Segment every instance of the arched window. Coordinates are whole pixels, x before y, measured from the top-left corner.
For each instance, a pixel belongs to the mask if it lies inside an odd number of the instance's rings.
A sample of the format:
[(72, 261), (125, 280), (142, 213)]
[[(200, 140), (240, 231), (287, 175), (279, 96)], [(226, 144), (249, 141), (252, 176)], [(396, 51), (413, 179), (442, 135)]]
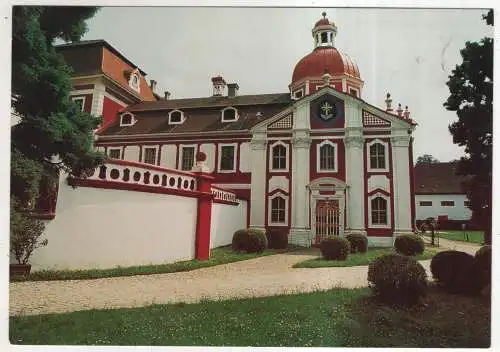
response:
[(386, 168), (386, 164), (385, 147), (383, 144), (379, 143), (375, 143), (370, 146), (370, 168), (373, 169), (384, 169)]
[(120, 126), (129, 126), (133, 124), (134, 123), (134, 119), (132, 114), (130, 113), (125, 113), (121, 115), (120, 122)]
[(285, 209), (286, 203), (285, 199), (280, 196), (277, 196), (271, 200), (271, 222), (274, 223), (285, 223), (286, 221), (286, 207)]
[(381, 197), (376, 197), (371, 200), (371, 223), (375, 225), (386, 225), (388, 221), (387, 210), (387, 200)]
[(229, 122), (236, 121), (237, 119), (237, 113), (236, 109), (232, 108), (227, 108), (222, 111), (222, 122)]
[(331, 170), (335, 170), (335, 147), (331, 144), (328, 144), (330, 143), (322, 145), (319, 149), (320, 153), (319, 158), (319, 169), (323, 171)]
[(286, 170), (287, 166), (287, 150), (285, 146), (281, 144), (279, 144), (272, 147), (272, 169), (279, 170)]
[(169, 113), (169, 124), (181, 124), (183, 121), (184, 116), (182, 111), (178, 110), (174, 110)]

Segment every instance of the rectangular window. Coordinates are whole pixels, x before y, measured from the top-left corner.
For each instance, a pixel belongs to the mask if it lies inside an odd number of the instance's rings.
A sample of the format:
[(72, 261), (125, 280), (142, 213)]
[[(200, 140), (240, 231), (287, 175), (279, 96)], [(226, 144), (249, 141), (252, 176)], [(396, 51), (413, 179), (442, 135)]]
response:
[(372, 224), (379, 225), (383, 225), (387, 224), (387, 201), (380, 197), (378, 197), (371, 200), (371, 210)]
[(469, 207), (470, 206), (470, 202), (471, 201), (468, 200), (464, 201), (464, 205), (465, 207)]
[(455, 205), (454, 201), (441, 201), (441, 206), (446, 206), (453, 207)]
[(383, 144), (379, 143), (376, 143), (370, 146), (370, 168), (373, 169), (385, 169), (385, 148)]
[(334, 146), (327, 144), (326, 144), (320, 147), (320, 170), (334, 170), (335, 168), (335, 150)]
[(272, 169), (279, 170), (285, 170), (287, 166), (286, 167), (287, 163), (286, 147), (282, 145), (277, 145), (272, 148)]
[(350, 88), (349, 92), (351, 96), (352, 95), (357, 97), (357, 91), (354, 89)]
[(121, 159), (121, 149), (112, 149), (108, 148), (108, 155), (110, 158), (117, 159)]
[(421, 206), (432, 206), (432, 201), (420, 201), (419, 204)]
[(73, 102), (80, 108), (80, 111), (84, 111), (84, 109), (85, 97), (78, 97), (76, 98), (72, 98)]
[(144, 148), (144, 159), (143, 157), (144, 163), (156, 165), (156, 148), (146, 148), (148, 147)]
[(181, 169), (184, 170), (191, 171), (193, 168), (194, 164), (194, 160), (195, 148), (193, 147), (183, 147), (182, 150), (182, 158)]
[(271, 222), (274, 223), (285, 223), (285, 213), (286, 215), (285, 206), (285, 199), (281, 197), (277, 197), (271, 200)]
[(235, 169), (234, 166), (234, 162), (235, 150), (234, 146), (221, 146), (220, 171), (232, 171)]

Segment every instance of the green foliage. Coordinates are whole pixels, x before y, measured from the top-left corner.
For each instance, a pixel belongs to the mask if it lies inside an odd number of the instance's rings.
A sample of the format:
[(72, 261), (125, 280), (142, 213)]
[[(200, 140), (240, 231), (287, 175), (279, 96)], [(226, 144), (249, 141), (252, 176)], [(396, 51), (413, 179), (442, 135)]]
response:
[(426, 164), (430, 164), (437, 163), (440, 161), (428, 153), (418, 157), (416, 163), (416, 165)]
[(412, 256), (424, 253), (425, 244), (421, 236), (413, 234), (404, 234), (406, 235), (401, 235), (396, 238), (394, 244), (395, 248), (399, 253), (408, 256)]
[(334, 237), (330, 238), (325, 238), (320, 244), (320, 249), (324, 259), (329, 260), (346, 260), (350, 252), (350, 243), (346, 238), (342, 237)]
[(240, 229), (233, 234), (232, 245), (233, 250), (237, 252), (260, 253), (264, 251), (268, 246), (266, 234), (262, 231), (253, 229)]
[[(471, 176), (464, 185), (473, 215), (472, 220), (485, 229), (485, 244), (491, 244), (491, 217), (492, 195), (492, 154), (493, 124), (493, 38), (486, 37), (477, 42), (466, 42), (465, 48), (460, 51), (463, 60), (462, 64), (456, 66), (449, 78), (448, 84), (450, 95), (444, 105), (448, 111), (456, 111), (458, 119), (449, 126), (449, 130), (452, 135), (454, 143), (465, 148), (466, 155), (461, 158), (458, 164), (458, 174)], [(484, 18), (488, 24), (493, 25), (493, 13), (491, 9)]]
[(20, 211), (19, 206), (14, 199), (10, 209), (10, 251), (15, 257), (19, 264), (28, 264), (31, 255), (35, 249), (47, 245), (47, 239), (40, 241), (40, 239), (45, 229), (45, 225), (41, 221), (34, 219), (24, 212)]
[(474, 257), (473, 267), (472, 269), (473, 273), (472, 274), (478, 278), (478, 284), (481, 289), (486, 286), (491, 284), (492, 268), (492, 245), (487, 245), (480, 248), (476, 253)]
[[(22, 201), (37, 194), (34, 190), (40, 179), (32, 176), (40, 165), (48, 164), (77, 176), (87, 169), (94, 168), (103, 162), (104, 158), (102, 154), (93, 151), (93, 133), (102, 119), (81, 111), (68, 95), (72, 88), (71, 70), (54, 48), (52, 44), (57, 37), (66, 40), (79, 40), (86, 30), (85, 20), (93, 16), (98, 9), (94, 7), (56, 7), (14, 6), (13, 11), (12, 54), (12, 86), (11, 97), (12, 107), (20, 117), (20, 122), (11, 128), (11, 158), (13, 165), (11, 194)], [(31, 164), (24, 173), (22, 164)], [(31, 183), (25, 188), (21, 187), (23, 182)]]
[(345, 238), (349, 241), (350, 245), (350, 252), (353, 253), (366, 253), (368, 248), (368, 241), (367, 237), (361, 234), (356, 233), (352, 233), (345, 236)]
[(372, 293), (382, 301), (388, 303), (415, 305), (421, 297), (425, 296), (427, 292), (427, 275), (425, 270), (422, 265), (412, 258), (396, 254), (387, 254), (376, 259), (369, 265), (368, 274), (369, 285), (372, 290)]
[(288, 243), (288, 237), (287, 233), (282, 231), (276, 230), (268, 230), (267, 232), (268, 246), (269, 248), (276, 249), (283, 249), (287, 247)]
[(478, 271), (475, 266), (473, 256), (464, 252), (452, 250), (438, 253), (431, 261), (431, 272), (435, 281), (443, 288), (450, 293), (465, 294), (476, 294), (480, 292), (481, 286), (480, 278), (478, 276)]

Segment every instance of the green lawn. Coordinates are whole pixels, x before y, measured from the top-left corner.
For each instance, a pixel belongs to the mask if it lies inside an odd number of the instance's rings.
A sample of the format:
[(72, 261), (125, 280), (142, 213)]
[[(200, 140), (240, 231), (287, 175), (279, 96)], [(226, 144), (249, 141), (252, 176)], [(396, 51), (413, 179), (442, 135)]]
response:
[[(346, 261), (340, 261), (326, 260), (321, 257), (321, 254), (318, 250), (318, 258), (306, 260), (298, 263), (293, 266), (295, 268), (309, 268), (332, 267), (347, 267), (364, 265), (368, 265), (376, 258), (385, 254), (395, 253), (394, 248), (371, 248), (365, 253), (358, 253), (350, 254)], [(427, 247), (423, 254), (415, 257), (415, 259), (420, 260), (430, 259), (438, 252), (434, 249)]]
[(189, 271), (201, 268), (234, 262), (265, 256), (292, 251), (303, 247), (290, 246), (286, 249), (279, 250), (275, 249), (269, 249), (261, 253), (236, 253), (232, 251), (231, 247), (226, 246), (213, 249), (209, 260), (204, 261), (196, 260), (183, 261), (169, 264), (140, 266), (126, 267), (118, 267), (110, 269), (72, 270), (63, 270), (59, 271), (51, 270), (39, 271), (31, 273), (27, 280), (31, 281), (60, 280), (95, 279), (100, 278), (124, 276), (143, 275)]
[(344, 289), (284, 296), (186, 304), (156, 305), (143, 308), (83, 311), (64, 314), (23, 317), (10, 317), (10, 343), (32, 345), (140, 345), (187, 346), (244, 346), (391, 347), (440, 347), (473, 348), (488, 347), (490, 339), (490, 305), (482, 298), (455, 296), (433, 290), (425, 299), (425, 305), (404, 309), (393, 308), (382, 305), (369, 297), (369, 288), (352, 290)]
[[(439, 233), (439, 237), (444, 238), (451, 240), (462, 241), (467, 242), (467, 239), (463, 231), (438, 231)], [(484, 239), (483, 236), (483, 231), (467, 231), (468, 235), (468, 242), (474, 243), (477, 244), (482, 244)]]

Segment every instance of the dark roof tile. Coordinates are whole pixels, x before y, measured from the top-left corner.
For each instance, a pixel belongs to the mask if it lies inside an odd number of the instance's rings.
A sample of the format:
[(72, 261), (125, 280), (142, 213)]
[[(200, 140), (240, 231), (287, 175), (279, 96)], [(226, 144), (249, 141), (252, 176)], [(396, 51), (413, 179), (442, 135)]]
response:
[(414, 170), (415, 184), (415, 194), (465, 194), (462, 188), (462, 184), (468, 177), (456, 175), (456, 162), (441, 162), (443, 163), (420, 164), (415, 166)]

